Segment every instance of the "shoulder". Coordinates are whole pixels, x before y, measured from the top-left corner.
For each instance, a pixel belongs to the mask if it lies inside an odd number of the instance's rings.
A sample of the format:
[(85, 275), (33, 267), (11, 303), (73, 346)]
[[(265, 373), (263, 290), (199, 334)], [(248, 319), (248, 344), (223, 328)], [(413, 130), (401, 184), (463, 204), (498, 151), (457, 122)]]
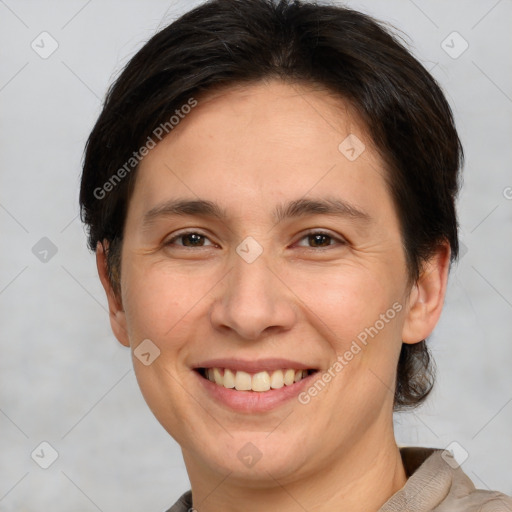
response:
[(192, 502), (191, 489), (183, 494), (175, 504), (169, 509), (165, 512), (197, 512), (192, 507)]
[(404, 487), (392, 496), (379, 512), (393, 512), (401, 510), (414, 510), (418, 512), (512, 512), (512, 498), (499, 492), (476, 489), (474, 484), (461, 468), (451, 453), (445, 450), (433, 448), (406, 447), (400, 448), (404, 466), (408, 479)]

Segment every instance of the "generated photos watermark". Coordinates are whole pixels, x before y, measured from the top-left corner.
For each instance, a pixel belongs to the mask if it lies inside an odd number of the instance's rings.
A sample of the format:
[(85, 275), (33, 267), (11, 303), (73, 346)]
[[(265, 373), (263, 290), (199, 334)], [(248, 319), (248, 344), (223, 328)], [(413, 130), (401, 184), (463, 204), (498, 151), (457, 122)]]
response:
[(351, 346), (342, 354), (338, 355), (336, 360), (326, 371), (322, 373), (308, 389), (300, 393), (297, 400), (304, 405), (308, 404), (312, 398), (318, 395), (326, 386), (333, 379), (345, 368), (354, 357), (362, 351), (361, 345), (366, 346), (368, 343), (368, 337), (373, 339), (403, 308), (402, 304), (395, 302), (385, 313), (381, 313), (378, 320), (371, 326), (362, 330), (352, 342)]
[(153, 130), (152, 134), (148, 136), (145, 144), (136, 151), (133, 152), (131, 157), (100, 187), (95, 188), (93, 192), (94, 197), (99, 200), (103, 199), (135, 168), (150, 151), (155, 148), (158, 143), (177, 126), (180, 122), (198, 104), (197, 100), (192, 97), (179, 108), (174, 113), (166, 122), (162, 123)]

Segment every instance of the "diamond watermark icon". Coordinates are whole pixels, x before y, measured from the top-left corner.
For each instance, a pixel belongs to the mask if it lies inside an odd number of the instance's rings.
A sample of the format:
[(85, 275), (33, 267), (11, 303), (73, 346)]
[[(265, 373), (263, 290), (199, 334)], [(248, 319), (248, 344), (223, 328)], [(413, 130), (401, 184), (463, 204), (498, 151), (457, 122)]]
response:
[(355, 134), (350, 134), (339, 144), (338, 149), (349, 161), (355, 161), (366, 149), (365, 145)]
[(262, 453), (252, 442), (248, 442), (237, 452), (237, 457), (243, 464), (249, 468), (253, 467), (262, 457)]
[(48, 469), (57, 459), (59, 455), (57, 451), (47, 442), (43, 441), (33, 450), (31, 454), (31, 458), (43, 469)]
[(448, 465), (454, 469), (456, 469), (462, 465), (468, 458), (469, 454), (459, 442), (453, 441), (445, 448), (441, 455), (443, 459)]
[(468, 247), (461, 241), (459, 241), (459, 261), (466, 255), (468, 251)]
[(151, 365), (160, 355), (160, 350), (150, 339), (144, 339), (134, 350), (134, 355), (146, 366)]
[(441, 43), (441, 48), (453, 59), (457, 59), (469, 48), (469, 43), (465, 40), (461, 34), (456, 31), (452, 31)]
[(58, 250), (56, 245), (47, 237), (42, 237), (32, 248), (32, 253), (43, 263), (47, 263), (56, 254)]
[(251, 263), (255, 261), (263, 252), (263, 248), (252, 236), (247, 237), (237, 246), (236, 251), (247, 263)]
[(31, 47), (42, 59), (46, 59), (50, 57), (57, 49), (59, 45), (57, 41), (47, 32), (43, 30), (31, 43)]

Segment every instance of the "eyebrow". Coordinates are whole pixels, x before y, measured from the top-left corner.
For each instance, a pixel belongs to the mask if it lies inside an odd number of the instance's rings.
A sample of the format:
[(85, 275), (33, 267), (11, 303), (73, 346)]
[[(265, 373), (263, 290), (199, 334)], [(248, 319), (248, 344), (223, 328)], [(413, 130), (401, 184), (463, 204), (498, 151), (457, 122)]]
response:
[[(288, 219), (321, 214), (349, 218), (366, 222), (371, 220), (370, 215), (344, 200), (334, 197), (323, 197), (314, 199), (302, 198), (283, 204), (278, 204), (272, 214), (274, 220), (278, 223)], [(229, 217), (227, 211), (217, 203), (212, 201), (199, 199), (178, 198), (170, 200), (154, 207), (144, 214), (142, 224), (144, 229), (150, 227), (157, 219), (175, 216), (199, 216), (208, 217), (225, 222)]]

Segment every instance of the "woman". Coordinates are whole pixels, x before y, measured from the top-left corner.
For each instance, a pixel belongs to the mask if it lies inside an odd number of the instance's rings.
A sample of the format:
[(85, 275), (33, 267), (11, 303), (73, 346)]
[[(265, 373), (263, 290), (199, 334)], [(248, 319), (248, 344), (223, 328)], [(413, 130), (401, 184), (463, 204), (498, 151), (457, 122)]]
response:
[(159, 422), (181, 446), (192, 488), (169, 510), (209, 512), (223, 510), (477, 511), (512, 510), (512, 500), (503, 494), (477, 490), (449, 453), (440, 449), (398, 448), (393, 431), (393, 411), (417, 406), (427, 398), (434, 381), (426, 342), (441, 314), (450, 264), (459, 253), (455, 202), (463, 153), (449, 106), (436, 82), (395, 38), (369, 17), (346, 8), (291, 1), (249, 0), (213, 0), (192, 10), (158, 33), (136, 54), (114, 84), (87, 144), (80, 199), (91, 250), (96, 250), (99, 275), (107, 295), (113, 332), (121, 343), (132, 348), (135, 371), (143, 395)]

